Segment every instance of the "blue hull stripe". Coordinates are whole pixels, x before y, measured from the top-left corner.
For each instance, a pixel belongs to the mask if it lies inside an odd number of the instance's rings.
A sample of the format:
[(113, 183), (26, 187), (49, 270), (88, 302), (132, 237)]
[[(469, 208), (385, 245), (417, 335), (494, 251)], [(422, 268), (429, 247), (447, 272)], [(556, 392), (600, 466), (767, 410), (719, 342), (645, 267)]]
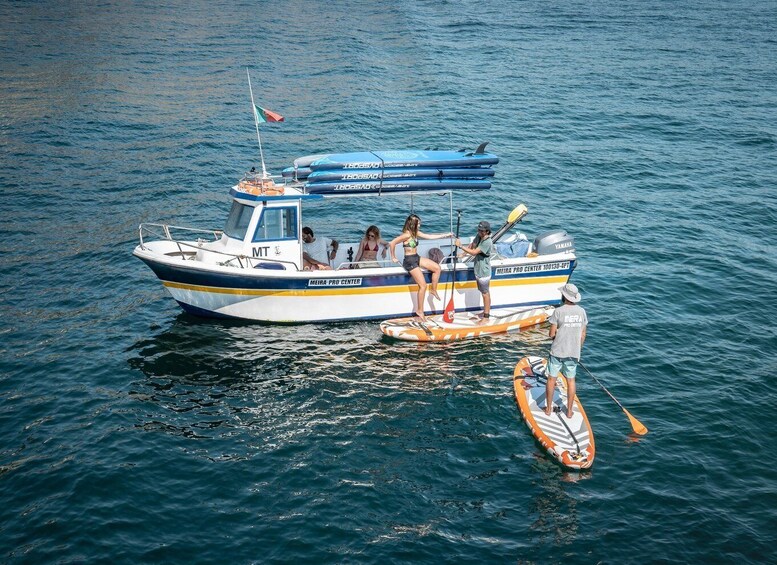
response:
[[(162, 281), (198, 286), (228, 289), (262, 290), (271, 291), (316, 291), (356, 289), (378, 289), (388, 287), (416, 285), (409, 274), (380, 275), (376, 276), (360, 276), (358, 270), (348, 270), (349, 278), (361, 278), (361, 284), (346, 287), (308, 286), (309, 280), (336, 280), (343, 277), (319, 277), (294, 279), (286, 278), (253, 277), (244, 275), (207, 272), (180, 266), (171, 266), (142, 259)], [(576, 264), (572, 261), (569, 268), (543, 272), (517, 273), (492, 277), (492, 284), (497, 284), (501, 281), (514, 281), (525, 279), (570, 276)], [(456, 284), (475, 283), (474, 271), (470, 269), (466, 271), (456, 270)], [(451, 273), (443, 273), (439, 284), (451, 283)], [(431, 283), (431, 273), (424, 273), (426, 281)], [(331, 271), (336, 274), (343, 271)]]

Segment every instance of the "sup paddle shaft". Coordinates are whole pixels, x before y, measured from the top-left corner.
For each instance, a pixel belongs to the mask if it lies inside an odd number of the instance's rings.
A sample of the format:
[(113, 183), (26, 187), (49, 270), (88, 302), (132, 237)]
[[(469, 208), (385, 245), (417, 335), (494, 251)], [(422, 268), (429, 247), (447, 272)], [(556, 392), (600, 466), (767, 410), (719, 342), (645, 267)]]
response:
[[(443, 319), (445, 322), (450, 323), (453, 321), (453, 314), (455, 310), (454, 300), (455, 288), (456, 265), (458, 261), (458, 258), (454, 247), (452, 278), (451, 287), (451, 296), (449, 301), (444, 310)], [(460, 224), (461, 214), (461, 210), (457, 210), (457, 215), (456, 238), (457, 240), (459, 237)]]
[(635, 433), (639, 435), (644, 435), (648, 433), (648, 429), (627, 410), (587, 368), (580, 361), (579, 364), (610, 397), (622, 410), (628, 418)]

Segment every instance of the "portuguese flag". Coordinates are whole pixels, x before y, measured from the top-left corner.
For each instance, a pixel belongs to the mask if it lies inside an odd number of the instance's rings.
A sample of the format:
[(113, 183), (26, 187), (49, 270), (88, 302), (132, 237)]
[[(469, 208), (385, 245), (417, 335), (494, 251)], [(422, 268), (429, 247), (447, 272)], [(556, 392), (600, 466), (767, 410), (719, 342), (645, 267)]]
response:
[(279, 114), (263, 108), (259, 107), (255, 105), (254, 108), (257, 121), (261, 123), (272, 122), (284, 122), (284, 117)]

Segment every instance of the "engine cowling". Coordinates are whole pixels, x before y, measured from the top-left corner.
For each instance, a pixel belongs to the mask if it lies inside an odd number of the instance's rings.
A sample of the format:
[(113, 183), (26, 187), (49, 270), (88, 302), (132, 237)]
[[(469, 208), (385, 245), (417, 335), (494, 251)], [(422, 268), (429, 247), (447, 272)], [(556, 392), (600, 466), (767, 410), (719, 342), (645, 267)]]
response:
[(533, 251), (540, 255), (544, 255), (565, 252), (575, 252), (574, 238), (564, 230), (553, 230), (541, 234), (536, 237), (533, 243)]

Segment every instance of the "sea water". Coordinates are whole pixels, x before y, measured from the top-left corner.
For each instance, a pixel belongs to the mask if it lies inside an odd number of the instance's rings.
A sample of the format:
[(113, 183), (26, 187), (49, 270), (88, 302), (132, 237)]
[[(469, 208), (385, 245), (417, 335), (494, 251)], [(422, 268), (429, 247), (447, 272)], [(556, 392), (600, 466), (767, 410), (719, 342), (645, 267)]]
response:
[[(0, 4), (0, 261), (0, 560), (7, 562), (457, 562), (723, 562), (753, 563), (777, 561), (775, 415), (777, 244), (777, 5), (773, 2), (534, 2), (116, 2), (7, 2)], [(221, 229), (229, 209), (228, 188), (250, 167), (260, 165), (245, 70), (250, 68), (256, 103), (286, 117), (286, 122), (261, 126), (265, 162), (273, 173), (311, 153), (408, 148), (473, 149), (484, 140), (501, 159), (491, 191), (456, 196), (464, 234), (472, 236), (480, 219), (498, 226), (519, 202), (530, 210), (520, 229), (531, 237), (544, 230), (565, 229), (575, 237), (580, 263), (573, 276), (591, 320), (582, 361), (651, 432), (636, 438), (622, 410), (583, 372), (577, 388), (596, 434), (597, 460), (589, 473), (565, 473), (543, 454), (520, 419), (512, 391), (512, 368), (521, 356), (547, 353), (547, 328), (467, 342), (423, 345), (387, 341), (374, 322), (279, 327), (201, 319), (184, 314), (147, 267), (131, 256), (141, 221)], [(309, 210), (304, 220), (329, 237), (355, 241), (369, 224), (378, 224), (385, 239), (398, 235), (410, 202), (384, 199)], [(417, 203), (427, 231), (449, 231), (447, 199)]]

